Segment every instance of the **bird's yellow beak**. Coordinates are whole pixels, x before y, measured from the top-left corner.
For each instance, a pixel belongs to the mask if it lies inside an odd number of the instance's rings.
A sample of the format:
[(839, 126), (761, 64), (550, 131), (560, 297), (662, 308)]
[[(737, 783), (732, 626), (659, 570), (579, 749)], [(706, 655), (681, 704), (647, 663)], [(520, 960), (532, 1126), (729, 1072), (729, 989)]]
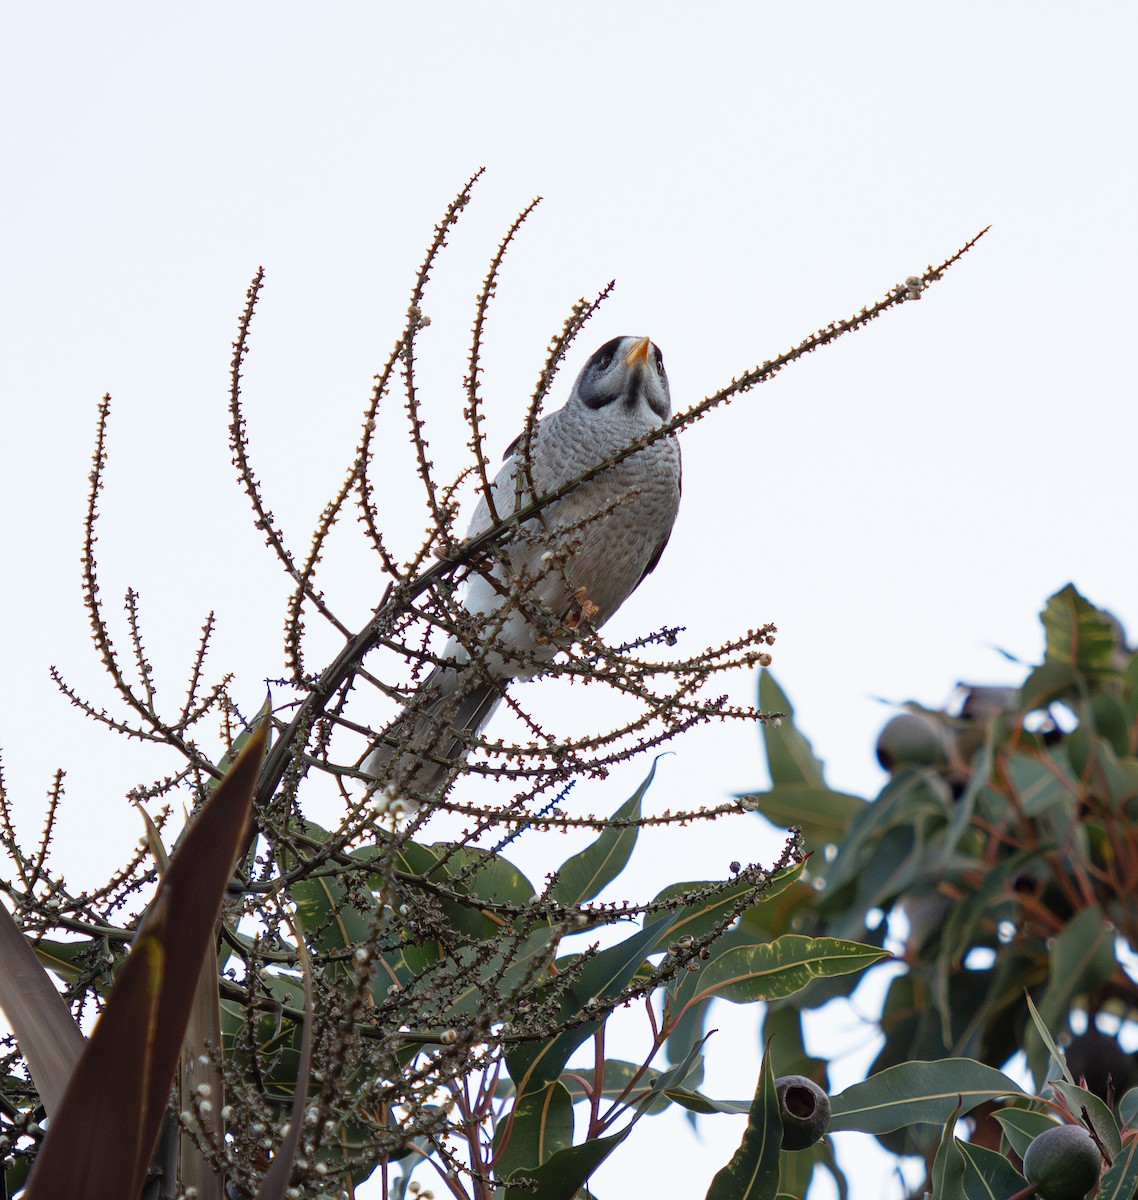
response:
[(629, 368), (639, 361), (647, 361), (649, 348), (651, 344), (649, 337), (643, 337), (638, 340), (625, 356), (625, 363)]

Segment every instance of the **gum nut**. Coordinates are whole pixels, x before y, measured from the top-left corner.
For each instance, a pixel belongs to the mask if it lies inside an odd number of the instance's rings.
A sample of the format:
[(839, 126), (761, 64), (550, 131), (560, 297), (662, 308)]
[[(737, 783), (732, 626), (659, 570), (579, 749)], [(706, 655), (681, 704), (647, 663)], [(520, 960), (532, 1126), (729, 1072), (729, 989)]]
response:
[(798, 1150), (808, 1148), (824, 1136), (829, 1123), (831, 1112), (830, 1098), (825, 1091), (810, 1079), (797, 1075), (776, 1078), (775, 1084), (783, 1130), (782, 1148), (786, 1150)]
[(1029, 1145), (1023, 1158), (1023, 1172), (1027, 1181), (1035, 1186), (1042, 1200), (1081, 1200), (1098, 1181), (1102, 1163), (1101, 1155), (1089, 1133), (1082, 1126), (1062, 1125), (1047, 1130), (1037, 1136)]

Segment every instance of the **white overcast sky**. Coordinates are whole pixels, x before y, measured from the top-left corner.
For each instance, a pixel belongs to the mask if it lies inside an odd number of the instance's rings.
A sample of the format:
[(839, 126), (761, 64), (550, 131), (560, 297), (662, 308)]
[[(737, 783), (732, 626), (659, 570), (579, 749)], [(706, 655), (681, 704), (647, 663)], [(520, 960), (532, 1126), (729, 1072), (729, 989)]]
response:
[[(991, 234), (925, 297), (790, 369), (684, 437), (684, 506), (662, 565), (608, 628), (614, 638), (683, 623), (694, 646), (773, 619), (780, 628), (773, 666), (837, 786), (870, 794), (879, 786), (872, 741), (889, 712), (876, 698), (945, 703), (957, 681), (1019, 681), (994, 647), (1036, 660), (1042, 601), (1069, 580), (1138, 632), (1138, 576), (1133, 547), (1138, 164), (1134, 135), (1138, 11), (1130, 3), (955, 3), (951, 4), (453, 4), (12, 5), (0, 41), (0, 390), (1, 738), (7, 782), (31, 832), (54, 766), (68, 767), (70, 799), (59, 862), (80, 879), (99, 879), (139, 831), (121, 795), (146, 769), (67, 706), (46, 677), (50, 662), (96, 699), (107, 698), (80, 607), (77, 552), (97, 398), (115, 397), (100, 557), (111, 612), (128, 583), (141, 590), (149, 642), (168, 703), (176, 705), (203, 614), (219, 610), (215, 668), (235, 669), (243, 703), (256, 708), (265, 676), (279, 675), (283, 588), (233, 480), (225, 440), (229, 348), (246, 285), (259, 263), (268, 271), (246, 387), (256, 465), (281, 524), (296, 544), (339, 480), (371, 382), (401, 323), (412, 275), (439, 212), (477, 166), (488, 170), (428, 294), (424, 386), (439, 462), (460, 463), (463, 351), (480, 274), (509, 220), (536, 193), (546, 198), (508, 261), (489, 331), (486, 383), (495, 455), (517, 434), (546, 343), (574, 300), (616, 277), (617, 291), (575, 348), (555, 404), (587, 353), (614, 334), (648, 334), (664, 349), (676, 404), (685, 405), (946, 256), (988, 223)], [(655, 805), (711, 803), (764, 780), (754, 731), (739, 725), (690, 736), (661, 765)], [(742, 1130), (724, 1117), (691, 1139), (681, 1121), (642, 1123), (640, 1181), (657, 1169), (670, 1195), (700, 1197)], [(643, 883), (721, 873), (749, 834), (757, 857), (769, 844), (755, 821), (741, 832), (692, 829), (649, 864)], [(753, 1079), (751, 1026), (726, 1013), (709, 1088), (746, 1095)], [(375, 566), (349, 552), (325, 586), (362, 622), (380, 587)], [(583, 806), (614, 809), (646, 769), (642, 763), (585, 794)], [(876, 1168), (858, 1179), (858, 1198), (888, 1191)], [(739, 676), (732, 694), (749, 700), (754, 680)]]

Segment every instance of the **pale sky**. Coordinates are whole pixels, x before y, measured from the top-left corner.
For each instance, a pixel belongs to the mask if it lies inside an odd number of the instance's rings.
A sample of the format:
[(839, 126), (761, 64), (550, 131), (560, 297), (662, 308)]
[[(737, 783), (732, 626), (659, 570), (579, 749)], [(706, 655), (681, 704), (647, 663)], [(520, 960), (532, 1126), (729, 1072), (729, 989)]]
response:
[[(6, 781), (31, 833), (54, 767), (67, 767), (70, 802), (58, 859), (77, 878), (99, 879), (140, 832), (122, 790), (161, 766), (92, 727), (54, 691), (49, 663), (97, 700), (109, 699), (80, 609), (78, 551), (96, 403), (105, 390), (114, 398), (100, 554), (106, 603), (124, 638), (119, 599), (129, 584), (141, 591), (148, 641), (168, 704), (177, 704), (204, 613), (218, 609), (214, 670), (234, 669), (245, 706), (256, 709), (265, 677), (281, 674), (282, 580), (252, 529), (225, 447), (227, 362), (245, 287), (260, 263), (268, 270), (245, 389), (256, 467), (283, 528), (298, 547), (347, 463), (371, 382), (400, 327), (413, 273), (439, 213), (476, 167), (488, 168), (428, 294), (423, 383), (439, 461), (460, 465), (463, 358), (474, 297), (499, 236), (533, 194), (546, 197), (508, 260), (488, 333), (486, 388), (493, 458), (517, 435), (546, 344), (576, 298), (617, 279), (616, 293), (577, 344), (552, 400), (557, 406), (586, 355), (609, 336), (647, 333), (665, 352), (675, 404), (682, 407), (949, 254), (986, 224), (992, 232), (926, 296), (791, 368), (684, 436), (684, 503), (663, 563), (605, 631), (616, 640), (665, 624), (686, 624), (688, 646), (709, 645), (770, 619), (780, 626), (773, 667), (837, 786), (871, 795), (881, 785), (872, 742), (890, 712), (876, 699), (944, 704), (956, 682), (1017, 682), (1021, 675), (993, 647), (1036, 661), (1043, 600), (1069, 580), (1138, 633), (1138, 576), (1133, 549), (1138, 164), (1132, 149), (1138, 12), (1131, 4), (875, 4), (366, 5), (277, 3), (11, 7), (1, 45), (0, 337), (3, 687), (0, 723)], [(699, 1142), (671, 1117), (645, 1120), (595, 1186), (613, 1194), (628, 1170), (658, 1170), (671, 1195), (700, 1197), (743, 1131), (735, 1118), (702, 1121)], [(660, 766), (652, 804), (712, 803), (764, 780), (754, 730), (736, 725), (689, 735)], [(724, 872), (741, 833), (694, 829), (644, 864), (636, 886)], [(709, 1092), (749, 1095), (755, 1067), (751, 1017), (729, 1010), (710, 1049)], [(348, 549), (324, 585), (360, 623), (378, 598), (379, 571)], [(643, 762), (581, 791), (583, 807), (614, 810), (648, 768)], [(875, 1167), (854, 1180), (855, 1200), (901, 1193)], [(391, 517), (412, 550), (417, 526), (401, 501)], [(731, 694), (749, 701), (755, 681), (739, 675)], [(754, 857), (768, 852), (756, 819)]]

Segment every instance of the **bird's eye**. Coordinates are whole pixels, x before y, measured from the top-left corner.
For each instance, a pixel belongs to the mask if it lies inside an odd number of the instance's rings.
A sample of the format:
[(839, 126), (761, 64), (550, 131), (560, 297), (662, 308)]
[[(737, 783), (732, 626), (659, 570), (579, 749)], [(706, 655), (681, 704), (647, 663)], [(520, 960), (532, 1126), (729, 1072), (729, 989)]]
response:
[(665, 376), (663, 355), (661, 350), (657, 347), (655, 349), (656, 361), (656, 369), (658, 374), (662, 377)]
[(595, 352), (589, 365), (596, 374), (604, 373), (612, 363), (619, 348), (621, 339), (615, 338), (606, 343)]

